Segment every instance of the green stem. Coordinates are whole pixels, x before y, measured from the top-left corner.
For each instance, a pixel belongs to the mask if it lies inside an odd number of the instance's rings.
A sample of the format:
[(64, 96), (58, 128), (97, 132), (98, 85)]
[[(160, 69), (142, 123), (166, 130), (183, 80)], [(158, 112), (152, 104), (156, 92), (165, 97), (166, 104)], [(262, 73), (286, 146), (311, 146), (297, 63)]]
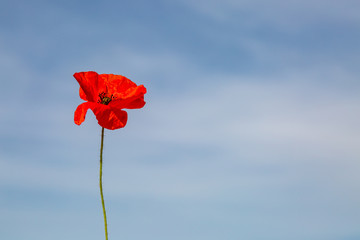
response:
[(105, 239), (108, 240), (107, 223), (106, 212), (105, 208), (105, 204), (103, 195), (102, 180), (102, 166), (103, 150), (104, 132), (104, 128), (102, 128), (101, 139), (100, 159), (100, 175), (99, 180), (100, 190), (102, 205), (103, 213), (104, 217), (105, 233)]

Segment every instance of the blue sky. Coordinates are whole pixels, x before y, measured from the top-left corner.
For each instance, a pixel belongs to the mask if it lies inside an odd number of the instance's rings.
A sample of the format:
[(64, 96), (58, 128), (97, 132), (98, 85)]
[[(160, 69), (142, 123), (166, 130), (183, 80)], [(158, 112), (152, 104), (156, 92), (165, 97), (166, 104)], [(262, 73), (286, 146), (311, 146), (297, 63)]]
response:
[(107, 206), (110, 239), (153, 240), (235, 240), (239, 239), (254, 240), (351, 240), (360, 239), (360, 149), (360, 94), (360, 69), (360, 3), (356, 1), (315, 0), (311, 1), (260, 0), (250, 1), (220, 0), (196, 1), (183, 0), (165, 1), (12, 1), (4, 0), (0, 9), (0, 97), (0, 237), (9, 240), (25, 240), (102, 239), (104, 234), (98, 183), (100, 128), (91, 112), (80, 127), (73, 123), (73, 111), (82, 101), (78, 95), (78, 84), (72, 76), (75, 72), (92, 70), (102, 73), (121, 74), (148, 88), (145, 109), (128, 111), (129, 120), (125, 129), (106, 131), (104, 155), (104, 193)]

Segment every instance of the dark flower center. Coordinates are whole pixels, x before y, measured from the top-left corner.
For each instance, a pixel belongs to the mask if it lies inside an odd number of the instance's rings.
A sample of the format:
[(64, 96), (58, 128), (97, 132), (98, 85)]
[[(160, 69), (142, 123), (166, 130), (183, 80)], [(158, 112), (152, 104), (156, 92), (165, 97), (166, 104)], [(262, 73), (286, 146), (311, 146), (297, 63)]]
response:
[(112, 94), (111, 94), (110, 98), (109, 96), (108, 98), (108, 94), (104, 92), (102, 92), (98, 95), (99, 97), (98, 103), (102, 104), (107, 105), (114, 99), (117, 97)]

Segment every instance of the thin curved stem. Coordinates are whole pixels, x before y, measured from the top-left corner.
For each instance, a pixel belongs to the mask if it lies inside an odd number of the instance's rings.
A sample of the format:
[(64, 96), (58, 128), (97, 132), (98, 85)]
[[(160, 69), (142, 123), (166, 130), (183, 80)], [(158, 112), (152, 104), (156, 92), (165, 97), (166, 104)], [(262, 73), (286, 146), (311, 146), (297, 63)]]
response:
[(104, 132), (104, 128), (102, 128), (101, 139), (100, 157), (100, 169), (99, 180), (100, 190), (102, 205), (103, 213), (104, 217), (105, 233), (105, 239), (108, 240), (107, 222), (106, 214), (105, 205), (103, 194), (102, 181), (102, 174), (103, 150)]

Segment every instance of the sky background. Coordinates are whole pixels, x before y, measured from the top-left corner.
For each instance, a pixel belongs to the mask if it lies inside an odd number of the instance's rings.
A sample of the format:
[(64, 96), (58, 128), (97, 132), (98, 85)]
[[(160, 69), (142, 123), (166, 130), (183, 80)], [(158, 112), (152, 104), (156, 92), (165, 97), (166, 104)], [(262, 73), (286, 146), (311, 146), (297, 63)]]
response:
[(48, 1), (2, 0), (0, 12), (0, 239), (25, 240), (104, 239), (103, 221), (98, 183), (99, 151), (101, 128), (90, 110), (81, 127), (73, 123), (74, 110), (82, 101), (79, 97), (79, 86), (72, 75), (77, 72), (94, 70), (99, 73), (121, 74), (147, 87), (146, 108), (128, 111), (129, 119), (126, 128), (105, 132), (104, 165), (104, 192), (108, 217), (109, 239), (138, 240), (356, 240), (360, 239), (360, 78), (360, 2), (356, 0), (337, 1), (333, 0), (206, 0), (176, 0), (88, 1), (80, 0)]

